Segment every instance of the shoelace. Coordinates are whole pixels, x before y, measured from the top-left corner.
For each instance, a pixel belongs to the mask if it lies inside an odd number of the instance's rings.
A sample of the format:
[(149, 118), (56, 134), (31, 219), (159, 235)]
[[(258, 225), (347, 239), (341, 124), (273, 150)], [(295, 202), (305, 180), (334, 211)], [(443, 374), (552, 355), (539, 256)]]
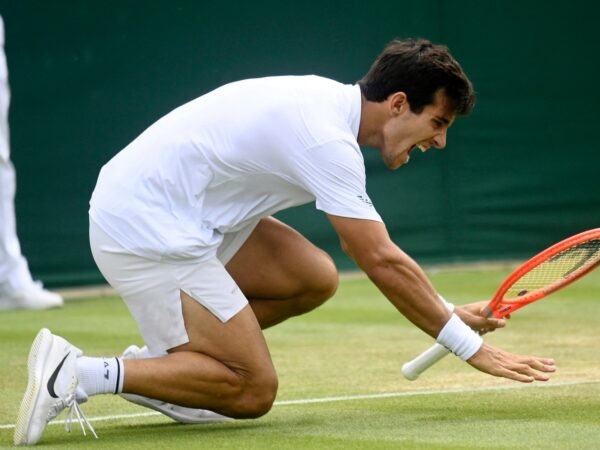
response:
[[(71, 426), (74, 418), (78, 422), (82, 431), (84, 436), (87, 436), (84, 424), (86, 425), (96, 439), (99, 439), (92, 425), (83, 412), (83, 411), (77, 402), (74, 395), (66, 401), (66, 405), (69, 409), (67, 415), (65, 419), (65, 430), (70, 433), (72, 428)], [(75, 418), (72, 416), (74, 416), (73, 412), (75, 412)]]

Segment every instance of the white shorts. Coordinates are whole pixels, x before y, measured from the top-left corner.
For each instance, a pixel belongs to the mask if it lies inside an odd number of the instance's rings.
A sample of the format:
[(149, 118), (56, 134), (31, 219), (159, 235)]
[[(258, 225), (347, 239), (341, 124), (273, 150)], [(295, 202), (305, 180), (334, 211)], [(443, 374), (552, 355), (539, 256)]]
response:
[(90, 219), (90, 243), (93, 257), (102, 274), (112, 287), (120, 294), (136, 322), (151, 355), (163, 355), (169, 349), (189, 342), (183, 319), (180, 295), (181, 290), (197, 301), (223, 322), (227, 321), (247, 305), (247, 300), (233, 279), (225, 269), (224, 264), (233, 257), (251, 233), (255, 225), (244, 229), (227, 237), (219, 250), (217, 257), (207, 261), (161, 262), (150, 260), (133, 254), (122, 247), (109, 236), (96, 224)]

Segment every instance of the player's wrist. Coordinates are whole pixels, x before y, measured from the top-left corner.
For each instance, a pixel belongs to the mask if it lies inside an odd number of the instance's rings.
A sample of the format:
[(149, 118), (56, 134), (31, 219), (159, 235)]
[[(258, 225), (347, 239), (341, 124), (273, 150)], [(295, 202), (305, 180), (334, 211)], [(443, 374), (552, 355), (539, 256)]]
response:
[(448, 310), (449, 312), (454, 313), (455, 309), (455, 305), (454, 304), (447, 301), (443, 296), (438, 293), (437, 292), (438, 297), (442, 302)]
[(481, 347), (483, 343), (482, 338), (460, 319), (454, 312), (451, 317), (440, 332), (436, 340), (440, 344), (465, 361), (471, 358)]

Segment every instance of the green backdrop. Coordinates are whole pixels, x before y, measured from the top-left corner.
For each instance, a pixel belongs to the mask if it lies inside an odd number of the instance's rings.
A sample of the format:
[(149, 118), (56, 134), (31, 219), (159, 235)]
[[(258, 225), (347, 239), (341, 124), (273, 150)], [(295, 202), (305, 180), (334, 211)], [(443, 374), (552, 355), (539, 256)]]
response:
[[(13, 98), (11, 110), (12, 156), (18, 175), (17, 211), (20, 242), (34, 275), (51, 287), (101, 282), (87, 244), (87, 203), (101, 165), (155, 120), (178, 105), (224, 83), (243, 78), (280, 74), (319, 74), (350, 83), (360, 78), (386, 43), (394, 37), (424, 37), (447, 44), (473, 80), (479, 96), (475, 112), (452, 126), (446, 151), (415, 155), (409, 165), (395, 172), (387, 171), (373, 149), (364, 148), (371, 196), (397, 243), (421, 263), (522, 258), (567, 235), (600, 225), (598, 110), (600, 106), (597, 19), (600, 8), (596, 2), (488, 1), (279, 1), (92, 1), (0, 0), (0, 10), (6, 25), (6, 47)], [(280, 214), (281, 218), (311, 237), (313, 241), (333, 254), (342, 269), (354, 267), (340, 252), (337, 238), (322, 215), (310, 205)]]

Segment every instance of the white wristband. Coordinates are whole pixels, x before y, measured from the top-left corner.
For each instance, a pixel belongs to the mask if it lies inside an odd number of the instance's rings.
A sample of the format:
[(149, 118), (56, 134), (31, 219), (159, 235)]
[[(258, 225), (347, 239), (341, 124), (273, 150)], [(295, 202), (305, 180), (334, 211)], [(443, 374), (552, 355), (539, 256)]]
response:
[(445, 300), (444, 296), (443, 298), (439, 293), (437, 295), (444, 305), (445, 305), (449, 312), (453, 313), (455, 308), (455, 305)]
[(445, 347), (465, 361), (472, 357), (479, 349), (483, 343), (483, 339), (461, 320), (456, 314), (452, 315), (437, 337), (437, 342)]

